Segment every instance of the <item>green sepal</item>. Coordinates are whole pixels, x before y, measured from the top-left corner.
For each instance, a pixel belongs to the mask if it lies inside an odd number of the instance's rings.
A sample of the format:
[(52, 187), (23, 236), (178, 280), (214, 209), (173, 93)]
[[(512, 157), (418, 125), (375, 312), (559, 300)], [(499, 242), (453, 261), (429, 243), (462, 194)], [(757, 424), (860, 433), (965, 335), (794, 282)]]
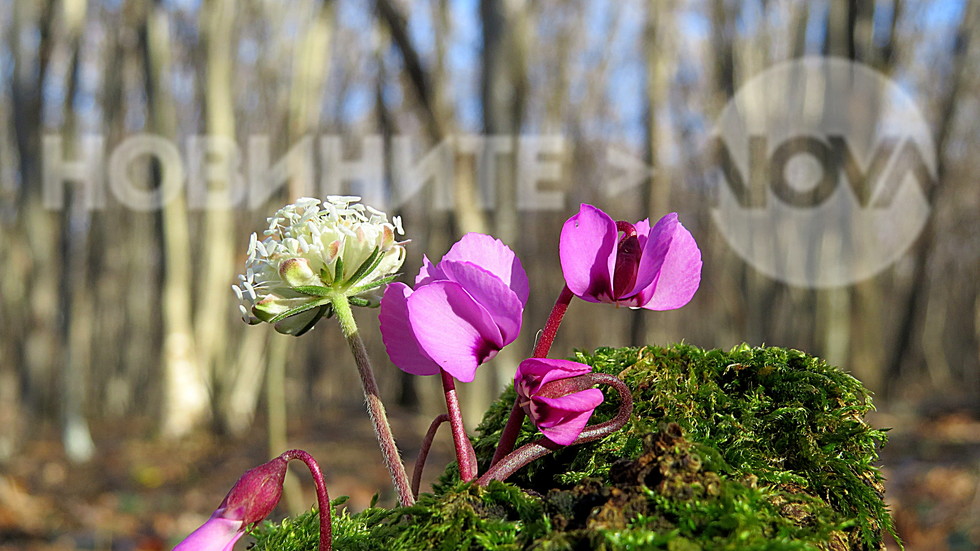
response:
[(361, 297), (352, 296), (348, 297), (348, 301), (351, 305), (356, 306), (363, 307), (367, 307), (372, 305), (371, 301)]
[(343, 281), (343, 275), (344, 265), (342, 256), (338, 256), (336, 260), (334, 279), (334, 283), (339, 283)]
[(274, 324), (286, 318), (297, 314), (305, 312), (311, 309), (330, 304), (330, 299), (324, 297), (323, 299), (317, 300), (279, 314), (267, 321)]
[(364, 276), (376, 267), (380, 263), (382, 255), (381, 252), (380, 247), (375, 247), (374, 249), (367, 259), (365, 259), (350, 278), (350, 281), (355, 282), (360, 280)]
[(359, 286), (349, 290), (348, 293), (352, 295), (356, 295), (388, 284), (395, 280), (400, 274), (394, 274), (377, 280), (371, 283), (361, 286)]
[(316, 315), (303, 328), (293, 335), (294, 336), (298, 337), (304, 334), (313, 328), (318, 321), (324, 316), (329, 317), (333, 312), (332, 304), (326, 304), (328, 305), (321, 306)]
[(330, 291), (328, 287), (312, 285), (306, 286), (300, 286), (292, 287), (293, 290), (297, 291), (306, 295), (320, 297), (324, 297), (329, 295)]

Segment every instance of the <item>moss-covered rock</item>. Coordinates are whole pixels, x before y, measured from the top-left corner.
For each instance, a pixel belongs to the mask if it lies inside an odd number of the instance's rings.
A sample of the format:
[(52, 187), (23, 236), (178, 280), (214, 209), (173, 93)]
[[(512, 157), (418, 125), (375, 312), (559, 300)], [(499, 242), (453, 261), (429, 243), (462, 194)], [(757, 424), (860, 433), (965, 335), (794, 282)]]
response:
[[(868, 393), (858, 380), (819, 359), (794, 350), (740, 346), (728, 352), (680, 346), (608, 349), (577, 353), (575, 359), (594, 366), (596, 371), (618, 375), (633, 391), (635, 407), (631, 422), (622, 430), (594, 443), (565, 448), (522, 469), (507, 481), (484, 488), (459, 483), (451, 466), (430, 494), (424, 494), (413, 508), (371, 509), (351, 515), (339, 510), (334, 517), (334, 548), (339, 550), (462, 549), (644, 549), (673, 551), (757, 549), (858, 550), (882, 549), (883, 532), (895, 533), (883, 499), (882, 477), (874, 464), (885, 434), (866, 425), (862, 416), (873, 407)], [(315, 550), (317, 543), (317, 520), (313, 513), (274, 524), (267, 523), (255, 531), (257, 551)], [(513, 389), (508, 389), (486, 414), (473, 444), (485, 470), (514, 400)], [(613, 417), (618, 404), (611, 396), (596, 412), (593, 423)], [(517, 445), (540, 437), (527, 421)]]

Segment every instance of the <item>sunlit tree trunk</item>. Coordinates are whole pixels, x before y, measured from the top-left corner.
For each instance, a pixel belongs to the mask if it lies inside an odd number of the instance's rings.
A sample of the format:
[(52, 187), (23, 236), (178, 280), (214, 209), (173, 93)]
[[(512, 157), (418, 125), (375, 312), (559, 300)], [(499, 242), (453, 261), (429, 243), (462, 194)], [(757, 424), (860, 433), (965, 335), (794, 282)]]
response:
[[(12, 327), (6, 327), (14, 337), (16, 344), (14, 348), (19, 381), (18, 388), (23, 390), (22, 403), (24, 409), (18, 417), (29, 423), (36, 423), (58, 409), (54, 397), (55, 364), (60, 361), (62, 352), (58, 323), (60, 260), (60, 214), (46, 210), (42, 207), (40, 152), (41, 130), (42, 84), (47, 74), (52, 45), (52, 33), (54, 1), (39, 2), (15, 2), (13, 12), (14, 22), (10, 39), (13, 54), (12, 97), (12, 115), (18, 162), (19, 187), (16, 200), (17, 210), (15, 214), (18, 230), (8, 240), (9, 245), (20, 250), (11, 253), (24, 259), (23, 286), (17, 300), (21, 303), (19, 318)], [(13, 424), (9, 434), (13, 443), (17, 440), (17, 424)], [(24, 40), (25, 36), (37, 36), (37, 43)]]
[[(644, 212), (639, 215), (644, 218), (649, 216), (653, 224), (658, 217), (671, 211), (671, 194), (672, 180), (667, 167), (662, 165), (660, 156), (661, 136), (667, 132), (666, 126), (661, 119), (667, 112), (667, 98), (669, 91), (669, 75), (672, 68), (670, 61), (674, 55), (672, 42), (667, 39), (667, 30), (671, 28), (675, 6), (673, 2), (647, 2), (642, 45), (646, 75), (646, 87), (644, 97), (646, 113), (646, 164), (655, 168), (649, 180), (643, 187)], [(632, 312), (630, 343), (635, 346), (641, 346), (658, 341), (651, 338), (649, 313), (642, 309)]]
[[(197, 351), (192, 322), (192, 252), (185, 195), (180, 193), (164, 204), (161, 212), (165, 266), (162, 297), (163, 327), (162, 367), (164, 387), (161, 427), (162, 435), (169, 437), (182, 437), (206, 420), (209, 414), (209, 395), (204, 364)], [(155, 133), (168, 139), (176, 139), (176, 114), (167, 81), (170, 75), (170, 56), (171, 50), (168, 15), (157, 2), (146, 6), (146, 57), (145, 82), (150, 112), (150, 122)]]
[[(887, 380), (886, 390), (894, 392), (903, 380), (903, 376), (921, 374), (907, 372), (908, 366), (915, 365), (922, 359), (921, 350), (914, 345), (921, 335), (923, 321), (921, 317), (927, 310), (931, 284), (928, 271), (931, 258), (936, 246), (936, 214), (928, 217), (920, 235), (910, 251), (914, 259), (913, 272), (909, 282), (908, 293), (900, 308), (896, 344), (886, 366)], [(970, 49), (975, 40), (980, 18), (980, 3), (968, 2), (954, 40), (950, 70), (951, 78), (936, 108), (935, 144), (937, 152), (936, 168), (937, 180), (940, 184), (925, 191), (928, 204), (934, 208), (937, 204), (939, 190), (944, 188), (949, 164), (947, 148), (949, 146), (957, 109), (961, 104), (967, 73), (966, 67), (970, 67)]]
[[(91, 232), (91, 213), (83, 198), (76, 193), (67, 194), (62, 235), (64, 266), (61, 276), (61, 317), (66, 343), (62, 367), (61, 390), (62, 440), (66, 453), (71, 460), (78, 462), (88, 461), (96, 451), (85, 414), (85, 404), (91, 367), (94, 301), (90, 290), (91, 280), (88, 258), (89, 239)], [(62, 31), (70, 58), (66, 80), (64, 143), (77, 143), (76, 120), (73, 104), (79, 85), (80, 34), (85, 21), (87, 6), (86, 0), (71, 0), (61, 5)], [(79, 154), (70, 147), (65, 147), (67, 158), (74, 158)]]

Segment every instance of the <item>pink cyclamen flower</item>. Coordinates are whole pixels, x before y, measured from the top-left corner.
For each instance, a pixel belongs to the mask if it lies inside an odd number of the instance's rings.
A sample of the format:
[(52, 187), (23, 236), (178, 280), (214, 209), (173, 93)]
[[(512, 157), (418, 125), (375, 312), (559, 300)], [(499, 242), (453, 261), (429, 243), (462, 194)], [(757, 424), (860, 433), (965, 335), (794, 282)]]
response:
[(380, 316), (382, 337), (392, 362), (403, 371), (417, 375), (437, 375), (442, 369), (463, 383), (473, 381), (478, 366), (495, 356), (498, 351), (518, 337), (529, 292), (528, 278), (519, 260), (510, 248), (488, 234), (468, 233), (455, 243), (438, 264), (433, 264), (425, 257), (413, 289), (402, 283), (390, 283), (382, 296)]
[(283, 483), (286, 471), (287, 459), (280, 456), (243, 474), (218, 508), (205, 523), (176, 546), (173, 551), (230, 551), (250, 526), (266, 518), (273, 510), (281, 498)]
[(529, 358), (520, 363), (515, 376), (515, 387), (521, 407), (544, 436), (557, 444), (570, 445), (581, 434), (594, 410), (604, 400), (603, 393), (598, 389), (592, 388), (595, 383), (588, 375), (592, 372), (591, 366), (573, 361), (541, 358)]
[(690, 301), (699, 285), (702, 263), (700, 250), (690, 233), (678, 220), (676, 213), (667, 214), (651, 227), (648, 219), (632, 224), (615, 221), (603, 211), (591, 205), (582, 204), (578, 213), (567, 220), (562, 229), (560, 240), (560, 261), (567, 286), (575, 295), (589, 302), (603, 302), (632, 307), (656, 310), (668, 310), (682, 307)]

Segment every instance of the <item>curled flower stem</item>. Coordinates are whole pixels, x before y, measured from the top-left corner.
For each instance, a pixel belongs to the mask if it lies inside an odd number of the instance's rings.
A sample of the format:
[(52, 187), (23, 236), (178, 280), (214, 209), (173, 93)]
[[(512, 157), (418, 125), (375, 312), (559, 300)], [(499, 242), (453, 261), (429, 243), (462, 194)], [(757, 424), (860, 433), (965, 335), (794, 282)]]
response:
[(456, 393), (453, 376), (441, 369), (441, 374), (448, 414), (452, 431), (461, 480), (468, 482), (477, 476), (478, 468), (474, 449), (466, 433)]
[(411, 484), (413, 496), (417, 499), (419, 491), (424, 466), (433, 441), (439, 427), (445, 422), (449, 420), (449, 414), (439, 414), (431, 423), (423, 440), (422, 441), (414, 469)]
[[(582, 376), (588, 377), (597, 384), (607, 384), (615, 388), (619, 394), (620, 400), (620, 406), (616, 416), (611, 420), (595, 425), (590, 425), (585, 428), (580, 435), (571, 445), (586, 443), (602, 438), (622, 428), (628, 421), (633, 409), (633, 402), (630, 390), (620, 379), (608, 374), (597, 373)], [(505, 456), (480, 477), (477, 482), (482, 486), (486, 486), (491, 480), (498, 480), (503, 481), (515, 472), (533, 461), (563, 447), (545, 438), (542, 438), (523, 446)]]
[(340, 293), (334, 293), (330, 297), (338, 321), (355, 359), (361, 381), (367, 407), (383, 456), (402, 506), (409, 506), (415, 503), (408, 477), (398, 451), (379, 393), (372, 367), (363, 342), (360, 337), (347, 297)]
[[(542, 333), (535, 346), (532, 357), (539, 358), (547, 357), (563, 318), (574, 295), (566, 284), (556, 301), (543, 329)], [(502, 432), (500, 440), (491, 463), (491, 467), (495, 465), (506, 455), (512, 451), (525, 417), (525, 413), (516, 399), (507, 422)]]
[(287, 461), (295, 459), (304, 462), (311, 473), (316, 489), (320, 520), (320, 551), (330, 551), (332, 546), (331, 504), (322, 472), (318, 464), (310, 454), (303, 450), (295, 449), (283, 453), (281, 457)]

